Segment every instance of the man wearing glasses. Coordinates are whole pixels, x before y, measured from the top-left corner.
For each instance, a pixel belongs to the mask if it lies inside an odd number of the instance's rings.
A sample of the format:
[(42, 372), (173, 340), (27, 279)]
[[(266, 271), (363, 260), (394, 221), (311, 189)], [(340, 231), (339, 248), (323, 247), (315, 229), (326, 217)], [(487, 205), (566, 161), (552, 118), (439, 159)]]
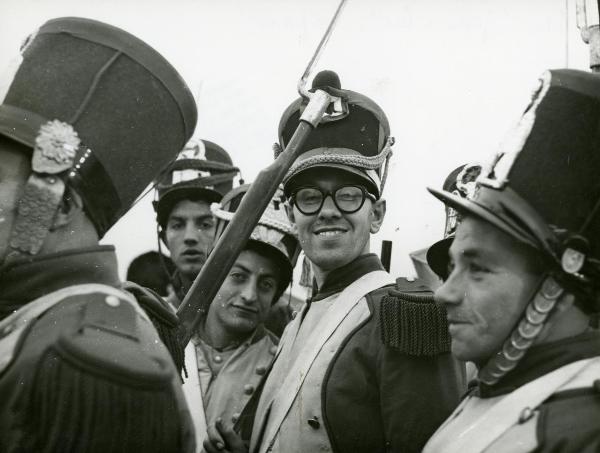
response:
[[(372, 100), (358, 93), (339, 89), (339, 80), (334, 73), (321, 73), (315, 78), (314, 87), (338, 90), (348, 101), (348, 115), (341, 120), (321, 125), (311, 134), (301, 156), (294, 164), (284, 180), (284, 192), (288, 201), (288, 216), (295, 226), (302, 249), (311, 262), (314, 275), (315, 294), (288, 326), (282, 337), (277, 356), (258, 403), (250, 444), (251, 452), (339, 451), (343, 452), (420, 451), (426, 440), (458, 402), (459, 392), (454, 365), (441, 338), (445, 338), (445, 325), (429, 317), (433, 303), (413, 304), (414, 311), (406, 310), (406, 337), (410, 342), (397, 342), (393, 348), (382, 343), (385, 329), (380, 321), (384, 305), (394, 307), (421, 294), (389, 296), (395, 280), (386, 272), (377, 256), (370, 253), (370, 234), (379, 232), (387, 207), (381, 196), (390, 149), (389, 126), (384, 113)], [(297, 127), (302, 101), (297, 99), (284, 113), (279, 129), (280, 145), (284, 147)], [(231, 451), (238, 451), (232, 431), (221, 422), (209, 436)], [(425, 335), (418, 331), (417, 325), (437, 326)]]

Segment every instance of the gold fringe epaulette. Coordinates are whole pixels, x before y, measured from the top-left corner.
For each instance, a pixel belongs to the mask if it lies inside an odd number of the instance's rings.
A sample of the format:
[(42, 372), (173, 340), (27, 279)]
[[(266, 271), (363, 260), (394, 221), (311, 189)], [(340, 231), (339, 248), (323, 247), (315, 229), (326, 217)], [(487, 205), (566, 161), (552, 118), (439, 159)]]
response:
[(419, 281), (411, 282), (400, 278), (395, 288), (389, 291), (388, 295), (384, 296), (381, 301), (380, 321), (382, 336), (382, 342), (387, 346), (409, 355), (422, 356), (431, 356), (450, 352), (450, 339), (445, 308), (434, 302), (433, 293)]

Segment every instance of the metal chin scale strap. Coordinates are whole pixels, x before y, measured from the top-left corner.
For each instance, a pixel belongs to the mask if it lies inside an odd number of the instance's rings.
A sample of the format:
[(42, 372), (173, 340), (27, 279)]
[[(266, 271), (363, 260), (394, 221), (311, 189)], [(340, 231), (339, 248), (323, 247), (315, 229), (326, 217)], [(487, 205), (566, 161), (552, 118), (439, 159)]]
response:
[[(564, 291), (563, 285), (556, 280), (564, 282), (564, 278), (556, 278), (551, 274), (547, 273), (535, 295), (528, 305), (518, 325), (504, 343), (502, 348), (479, 372), (479, 380), (486, 385), (492, 385), (498, 382), (503, 376), (514, 368), (534, 342), (541, 332), (546, 322)], [(567, 276), (585, 284), (589, 280), (580, 272), (585, 264), (593, 260), (587, 259), (587, 241), (581, 236), (598, 211), (600, 202), (597, 202), (591, 213), (585, 221), (578, 234), (569, 236), (567, 240), (563, 242), (562, 251), (560, 255), (560, 272)]]
[(522, 318), (503, 345), (501, 350), (482, 367), (478, 375), (479, 380), (486, 385), (492, 385), (498, 382), (503, 376), (514, 368), (531, 346), (542, 330), (550, 314), (555, 307), (558, 300), (564, 291), (552, 275), (546, 275), (535, 295), (528, 305)]
[(51, 227), (55, 217), (56, 211), (62, 200), (66, 186), (62, 175), (73, 167), (77, 154), (81, 155), (77, 166), (81, 165), (92, 151), (81, 149), (81, 142), (76, 132), (70, 124), (55, 120), (42, 125), (36, 138), (32, 160), (32, 172), (28, 179), (21, 197), (18, 203), (16, 219), (9, 242), (10, 251), (7, 256), (7, 260), (25, 256), (32, 256), (38, 254)]

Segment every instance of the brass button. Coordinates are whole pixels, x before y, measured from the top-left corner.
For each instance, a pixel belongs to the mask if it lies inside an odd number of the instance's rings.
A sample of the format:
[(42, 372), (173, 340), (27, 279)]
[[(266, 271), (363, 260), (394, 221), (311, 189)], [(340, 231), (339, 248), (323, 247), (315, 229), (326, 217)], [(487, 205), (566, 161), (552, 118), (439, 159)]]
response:
[(313, 417), (307, 420), (307, 422), (311, 428), (315, 429), (319, 429), (320, 427), (320, 423), (317, 416), (313, 416)]
[(120, 305), (120, 301), (116, 296), (110, 295), (105, 297), (105, 303), (111, 307), (117, 307)]
[(215, 363), (221, 363), (223, 359), (222, 358), (220, 355), (215, 355), (213, 359)]
[(13, 324), (8, 324), (3, 330), (1, 333), (3, 337), (4, 336), (10, 334), (14, 329), (15, 325)]
[(256, 372), (257, 374), (262, 376), (263, 375), (266, 373), (266, 367), (262, 366), (258, 366), (256, 369)]
[(251, 395), (254, 391), (254, 387), (250, 384), (246, 384), (245, 386), (244, 384), (244, 393), (247, 395)]
[(234, 423), (235, 424), (238, 420), (240, 416), (240, 413), (234, 413), (231, 418), (232, 423)]
[(517, 423), (522, 424), (526, 422), (533, 417), (534, 413), (534, 412), (531, 408), (527, 407), (522, 410)]
[(269, 352), (270, 354), (275, 355), (277, 351), (277, 346), (274, 345), (270, 347)]

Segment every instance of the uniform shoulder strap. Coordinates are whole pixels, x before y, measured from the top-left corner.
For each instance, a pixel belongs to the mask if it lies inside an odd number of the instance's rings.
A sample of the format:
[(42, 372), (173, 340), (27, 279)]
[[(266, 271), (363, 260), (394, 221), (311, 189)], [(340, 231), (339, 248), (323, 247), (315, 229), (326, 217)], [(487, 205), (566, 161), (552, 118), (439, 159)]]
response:
[(184, 368), (184, 350), (179, 339), (179, 331), (180, 327), (179, 320), (172, 306), (156, 293), (150, 289), (141, 286), (135, 283), (127, 281), (123, 283), (123, 289), (133, 295), (142, 309), (147, 315), (152, 322), (159, 335), (160, 339), (167, 348), (173, 360), (178, 371), (181, 373)]
[(381, 299), (380, 322), (383, 344), (408, 355), (423, 356), (431, 356), (449, 352), (450, 348), (450, 338), (445, 309), (434, 301), (433, 293), (420, 279), (412, 280), (399, 278), (395, 286)]
[(13, 332), (18, 335), (13, 357), (3, 376), (5, 388), (14, 388), (21, 403), (13, 413), (15, 422), (2, 434), (14, 438), (24, 433), (26, 451), (85, 451), (92, 453), (112, 450), (111, 446), (118, 445), (125, 451), (189, 451), (193, 446), (189, 415), (181, 392), (179, 378), (168, 354), (151, 323), (130, 294), (104, 285), (89, 284), (69, 287), (29, 304), (23, 313), (36, 314), (31, 318), (27, 315), (27, 328), (19, 329), (22, 318), (17, 316), (9, 321), (17, 324)]

